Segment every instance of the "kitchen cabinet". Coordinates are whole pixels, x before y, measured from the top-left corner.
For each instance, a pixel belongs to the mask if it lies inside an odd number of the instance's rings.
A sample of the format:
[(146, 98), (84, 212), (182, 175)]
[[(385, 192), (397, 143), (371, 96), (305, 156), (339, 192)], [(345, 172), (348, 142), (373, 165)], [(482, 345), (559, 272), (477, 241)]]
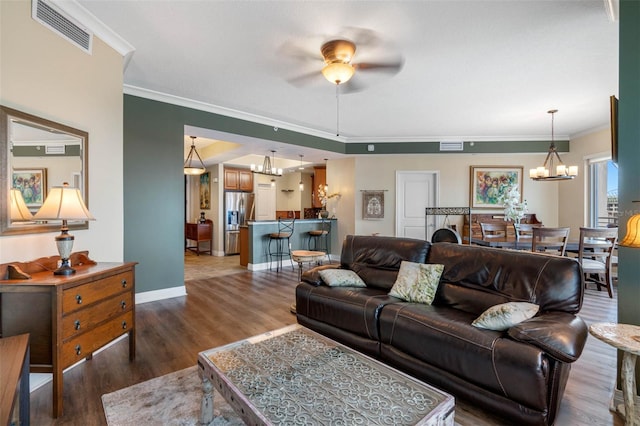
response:
[(249, 170), (226, 168), (224, 170), (224, 189), (227, 190), (234, 191), (253, 192), (253, 173)]
[(320, 185), (325, 186), (326, 184), (326, 168), (322, 167), (314, 167), (313, 190), (313, 207), (318, 208), (322, 207), (321, 201), (319, 197), (319, 193), (318, 189)]

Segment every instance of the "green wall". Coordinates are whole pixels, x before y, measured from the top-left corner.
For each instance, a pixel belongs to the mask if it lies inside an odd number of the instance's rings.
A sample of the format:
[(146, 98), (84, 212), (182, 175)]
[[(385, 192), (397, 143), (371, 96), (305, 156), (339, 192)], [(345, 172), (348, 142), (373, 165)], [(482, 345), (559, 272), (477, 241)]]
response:
[[(124, 260), (139, 262), (136, 272), (137, 293), (184, 286), (184, 200), (183, 157), (184, 126), (187, 125), (307, 147), (320, 148), (327, 151), (351, 155), (358, 154), (439, 154), (439, 142), (413, 142), (409, 143), (375, 142), (375, 152), (367, 152), (367, 143), (346, 143), (295, 132), (280, 128), (276, 132), (271, 126), (130, 95), (124, 95)], [(476, 153), (517, 152), (547, 152), (550, 141), (502, 142), (480, 142), (473, 145), (466, 143), (464, 152), (448, 152), (443, 155)], [(570, 147), (568, 141), (556, 141), (558, 151), (567, 151)]]

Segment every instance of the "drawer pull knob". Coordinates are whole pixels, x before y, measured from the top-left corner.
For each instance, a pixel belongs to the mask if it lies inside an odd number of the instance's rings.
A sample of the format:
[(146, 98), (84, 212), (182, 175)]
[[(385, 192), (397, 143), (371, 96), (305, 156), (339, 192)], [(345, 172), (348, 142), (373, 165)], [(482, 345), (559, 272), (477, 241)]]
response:
[(80, 355), (82, 351), (81, 352), (81, 347), (80, 345), (76, 345), (75, 347), (76, 355)]
[(122, 279), (121, 282), (123, 288), (126, 288), (127, 286), (127, 281), (126, 279)]
[(82, 296), (80, 295), (76, 295), (75, 298), (77, 302), (77, 304), (82, 304)]
[(74, 324), (75, 330), (80, 330), (81, 327), (80, 322), (79, 320), (75, 320)]
[(121, 301), (121, 307), (123, 310), (126, 309), (126, 301)]
[(127, 327), (127, 323), (126, 321), (122, 321), (122, 329), (126, 329)]

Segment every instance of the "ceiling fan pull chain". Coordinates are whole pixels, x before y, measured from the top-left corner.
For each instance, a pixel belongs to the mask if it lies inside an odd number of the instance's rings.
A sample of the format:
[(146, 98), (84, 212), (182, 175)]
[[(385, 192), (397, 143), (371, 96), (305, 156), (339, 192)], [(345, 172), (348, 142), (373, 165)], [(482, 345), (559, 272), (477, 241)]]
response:
[(336, 106), (337, 104), (336, 113), (336, 136), (339, 136), (339, 84), (336, 84)]

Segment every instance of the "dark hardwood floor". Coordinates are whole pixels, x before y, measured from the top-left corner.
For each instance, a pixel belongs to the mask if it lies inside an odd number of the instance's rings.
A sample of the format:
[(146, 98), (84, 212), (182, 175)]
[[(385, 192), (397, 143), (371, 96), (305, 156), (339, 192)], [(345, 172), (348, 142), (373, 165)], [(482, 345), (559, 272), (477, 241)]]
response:
[[(106, 425), (101, 402), (101, 395), (184, 368), (195, 365), (198, 352), (288, 325), (297, 321), (288, 309), (293, 302), (297, 276), (289, 267), (282, 272), (238, 272), (207, 279), (197, 279), (186, 282), (188, 296), (137, 305), (136, 361), (128, 362), (128, 341), (124, 339), (94, 356), (92, 360), (76, 367), (64, 374), (64, 416), (58, 419), (51, 418), (51, 382), (31, 394), (31, 425)], [(556, 425), (623, 425), (622, 421), (608, 411), (616, 367), (615, 350), (594, 338), (589, 337), (584, 353), (573, 366)], [(581, 316), (588, 322), (616, 321), (616, 301), (608, 298), (606, 293), (588, 290)], [(462, 401), (456, 401), (456, 423), (465, 426), (508, 424)], [(238, 261), (232, 257), (227, 261)]]

